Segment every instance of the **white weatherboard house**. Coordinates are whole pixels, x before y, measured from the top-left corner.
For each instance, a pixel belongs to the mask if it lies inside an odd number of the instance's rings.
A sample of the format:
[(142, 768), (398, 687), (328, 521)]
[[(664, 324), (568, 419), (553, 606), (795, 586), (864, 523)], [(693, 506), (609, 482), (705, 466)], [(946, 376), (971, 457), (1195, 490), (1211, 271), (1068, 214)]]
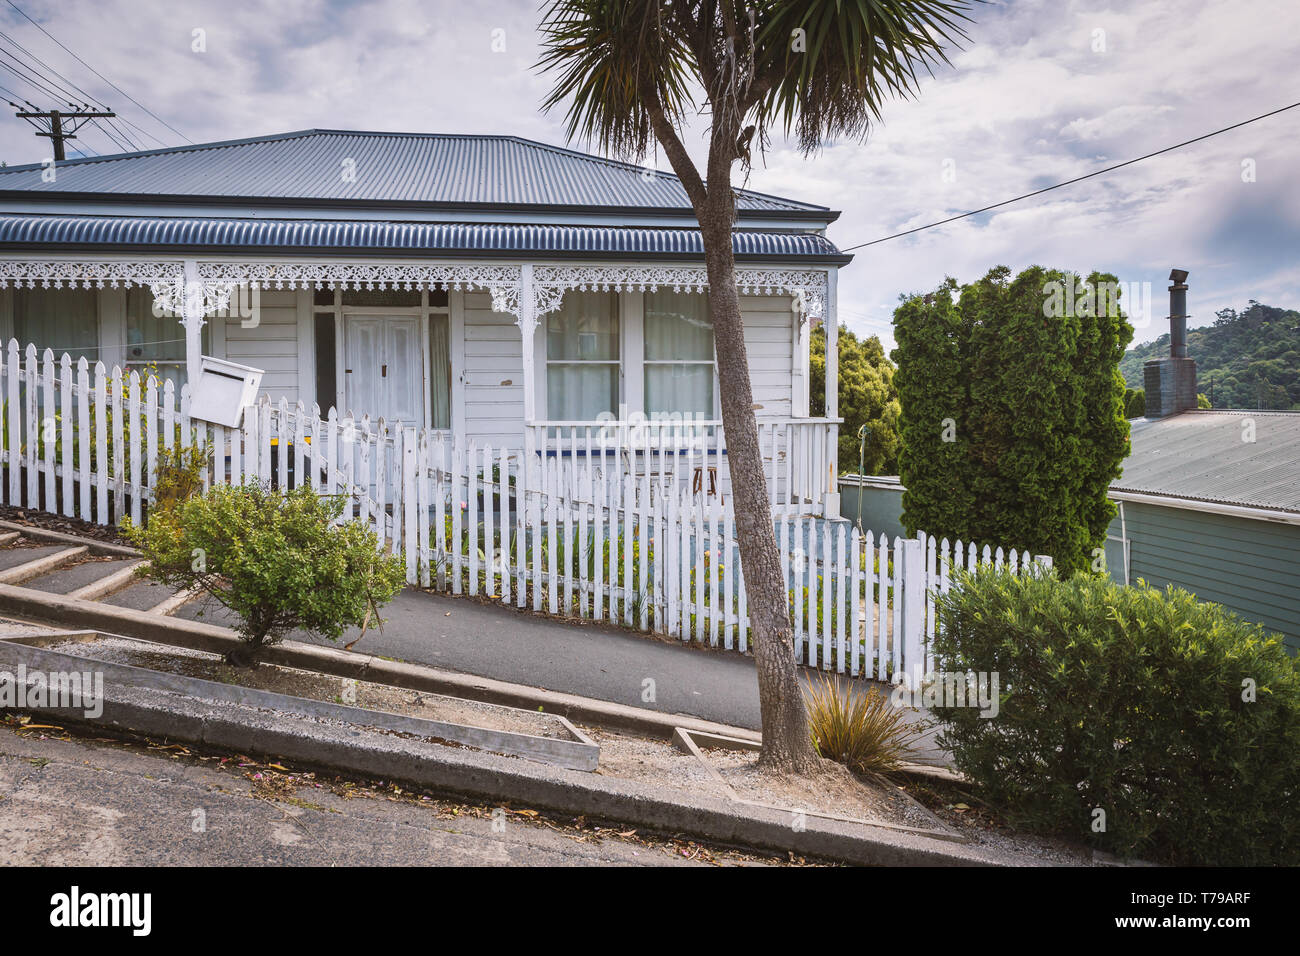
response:
[[(403, 555), (408, 583), (745, 650), (749, 636), (746, 587), (739, 561), (700, 234), (686, 195), (674, 176), (515, 137), (312, 131), (0, 170), (0, 418), (0, 503), (106, 524), (144, 516), (165, 450), (200, 441), (208, 447), (205, 482), (309, 488), (340, 503), (342, 519), (368, 522), (381, 546)], [(836, 279), (847, 257), (825, 237), (836, 211), (742, 190), (733, 237), (747, 354), (777, 540), (790, 591), (796, 654), (811, 665), (888, 680), (923, 671), (934, 622), (931, 590), (946, 587), (950, 568), (997, 562), (1029, 569), (1032, 557), (964, 544), (860, 532), (838, 517)], [(826, 325), (826, 415), (810, 417), (810, 332), (818, 321)]]
[[(107, 366), (150, 373), (179, 385), (198, 377), (203, 355), (262, 370), (259, 393), (272, 402), (417, 430), (454, 443), (572, 457), (590, 453), (591, 436), (616, 433), (646, 462), (673, 450), (682, 419), (702, 424), (716, 458), (691, 476), (698, 493), (726, 496), (725, 456), (701, 240), (687, 197), (675, 176), (514, 137), (307, 130), (293, 133), (0, 170), (0, 334), (38, 351), (81, 358)], [(750, 369), (774, 501), (788, 511), (819, 514), (836, 486), (836, 274), (848, 260), (824, 235), (838, 213), (823, 207), (742, 190), (734, 236)], [(827, 327), (826, 419), (809, 417), (809, 331), (819, 321)]]

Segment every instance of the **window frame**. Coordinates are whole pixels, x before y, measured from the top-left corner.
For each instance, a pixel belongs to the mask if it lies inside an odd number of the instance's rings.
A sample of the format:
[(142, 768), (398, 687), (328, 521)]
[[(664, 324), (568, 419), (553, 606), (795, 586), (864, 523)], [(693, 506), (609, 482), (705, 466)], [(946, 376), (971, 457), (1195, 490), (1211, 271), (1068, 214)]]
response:
[(646, 298), (654, 293), (646, 289), (638, 293), (641, 297), (642, 332), (640, 339), (642, 344), (641, 361), (642, 400), (640, 410), (647, 418), (653, 421), (656, 414), (671, 416), (688, 414), (683, 412), (653, 412), (649, 409), (646, 397), (646, 373), (650, 367), (708, 366), (712, 369), (711, 378), (711, 408), (705, 420), (711, 422), (720, 421), (720, 401), (717, 371), (716, 337), (713, 331), (713, 323), (707, 294), (692, 292), (684, 294), (699, 296), (702, 300), (709, 319), (711, 357), (707, 359), (647, 359), (645, 344), (648, 311), (645, 307)]
[[(611, 305), (613, 326), (617, 334), (618, 356), (613, 359), (551, 359), (549, 351), (549, 323), (554, 313), (546, 315), (538, 325), (540, 343), (539, 347), (544, 373), (541, 377), (540, 400), (545, 411), (542, 417), (546, 423), (553, 424), (577, 420), (555, 418), (551, 413), (549, 398), (549, 386), (552, 366), (605, 366), (615, 368), (615, 392), (612, 411), (618, 419), (622, 418), (627, 406), (625, 362), (627, 358), (629, 344), (627, 314), (622, 293), (599, 290), (589, 290), (587, 294), (595, 293), (607, 296)], [(565, 296), (578, 291), (570, 290)]]
[[(712, 341), (712, 359), (668, 360), (645, 360), (645, 305), (649, 290), (634, 289), (610, 294), (615, 308), (620, 340), (620, 356), (618, 360), (552, 360), (549, 356), (546, 321), (550, 315), (541, 318), (534, 344), (534, 366), (539, 369), (534, 393), (537, 411), (536, 423), (554, 426), (572, 420), (555, 418), (549, 407), (550, 366), (554, 364), (618, 364), (617, 421), (627, 421), (634, 415), (648, 415), (645, 393), (645, 371), (649, 365), (677, 365), (696, 364), (712, 366), (713, 408), (707, 421), (712, 425), (720, 422), (720, 391), (717, 375), (716, 336)], [(707, 293), (693, 293), (704, 297), (707, 309)]]

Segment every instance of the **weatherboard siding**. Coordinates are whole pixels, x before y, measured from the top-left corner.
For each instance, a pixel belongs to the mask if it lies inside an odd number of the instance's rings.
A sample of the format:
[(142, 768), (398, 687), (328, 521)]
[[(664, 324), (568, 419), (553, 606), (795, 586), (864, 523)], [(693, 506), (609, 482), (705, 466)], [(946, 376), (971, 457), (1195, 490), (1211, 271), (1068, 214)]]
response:
[[(524, 436), (524, 406), (522, 337), (513, 315), (492, 312), (490, 295), (485, 292), (466, 292), (463, 297), (463, 365), (458, 382), (453, 378), (453, 388), (460, 388), (464, 411), (464, 434), (467, 439), (494, 447), (521, 448)], [(539, 326), (538, 335), (544, 335), (544, 327)]]
[(793, 316), (790, 297), (784, 296), (742, 296), (740, 300), (745, 337), (746, 349), (757, 416), (759, 420), (790, 417), (792, 406), (793, 360)]
[[(467, 439), (496, 447), (521, 448), (524, 440), (524, 407), (522, 337), (513, 316), (492, 311), (489, 293), (473, 291), (456, 294), (453, 304), (453, 407), (459, 406), (461, 429)], [(210, 355), (264, 370), (260, 394), (276, 402), (318, 402), (323, 411), (334, 405), (334, 396), (315, 396), (315, 354), (310, 334), (304, 335), (304, 314), (309, 334), (312, 311), (308, 290), (260, 290), (256, 324), (237, 315), (210, 318)], [(744, 295), (740, 300), (756, 415), (760, 421), (788, 419), (792, 414), (794, 393), (808, 386), (795, 372), (796, 321), (789, 296)], [(122, 290), (101, 290), (99, 295), (100, 355), (109, 365), (122, 361), (123, 318), (120, 302)], [(8, 329), (6, 307), (12, 298), (11, 289), (0, 291), (0, 332)], [(545, 395), (544, 350), (536, 367), (539, 394)], [(544, 342), (545, 326), (538, 328), (538, 338)], [(641, 373), (628, 366), (624, 375)], [(454, 340), (459, 329), (464, 338)]]
[[(241, 320), (238, 316), (208, 320), (223, 323), (218, 341), (224, 340), (224, 351), (216, 354), (233, 362), (265, 370), (260, 393), (277, 402), (282, 396), (292, 404), (300, 399), (299, 384), (299, 362), (314, 363), (314, 357), (300, 355), (296, 290), (262, 289), (260, 295), (256, 325), (246, 326), (252, 319)], [(334, 404), (331, 397), (320, 404), (326, 406)]]
[[(1196, 594), (1199, 599), (1218, 603), (1248, 619), (1283, 635), (1292, 651), (1300, 650), (1300, 526), (1205, 513), (1172, 507), (1126, 502), (1124, 506), (1130, 558), (1129, 582), (1141, 579), (1159, 588), (1172, 584)], [(1107, 532), (1118, 539), (1122, 531), (1118, 516)], [(1123, 567), (1110, 560), (1112, 576), (1122, 580)]]

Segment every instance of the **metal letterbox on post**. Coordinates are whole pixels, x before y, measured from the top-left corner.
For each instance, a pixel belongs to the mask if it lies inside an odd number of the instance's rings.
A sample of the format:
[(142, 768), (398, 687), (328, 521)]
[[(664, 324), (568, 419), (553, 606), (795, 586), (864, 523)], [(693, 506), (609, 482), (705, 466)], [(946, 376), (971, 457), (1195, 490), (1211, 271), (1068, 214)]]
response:
[(209, 356), (202, 356), (200, 364), (200, 374), (191, 391), (190, 414), (192, 418), (231, 428), (240, 426), (244, 408), (254, 402), (264, 374), (263, 370), (241, 365)]

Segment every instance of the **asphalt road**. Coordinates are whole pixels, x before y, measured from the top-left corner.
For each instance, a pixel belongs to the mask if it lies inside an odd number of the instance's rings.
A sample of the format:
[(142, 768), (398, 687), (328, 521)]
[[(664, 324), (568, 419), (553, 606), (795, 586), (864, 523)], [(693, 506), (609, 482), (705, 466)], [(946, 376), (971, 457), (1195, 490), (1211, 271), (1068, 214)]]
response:
[(172, 757), (175, 751), (22, 735), (0, 724), (0, 865), (85, 866), (177, 865), (256, 866), (323, 865), (423, 866), (438, 865), (510, 866), (675, 865), (763, 865), (770, 861), (727, 850), (710, 851), (695, 844), (628, 837), (520, 813), (411, 796), (399, 797), (382, 788), (317, 786), (311, 779), (255, 768)]

